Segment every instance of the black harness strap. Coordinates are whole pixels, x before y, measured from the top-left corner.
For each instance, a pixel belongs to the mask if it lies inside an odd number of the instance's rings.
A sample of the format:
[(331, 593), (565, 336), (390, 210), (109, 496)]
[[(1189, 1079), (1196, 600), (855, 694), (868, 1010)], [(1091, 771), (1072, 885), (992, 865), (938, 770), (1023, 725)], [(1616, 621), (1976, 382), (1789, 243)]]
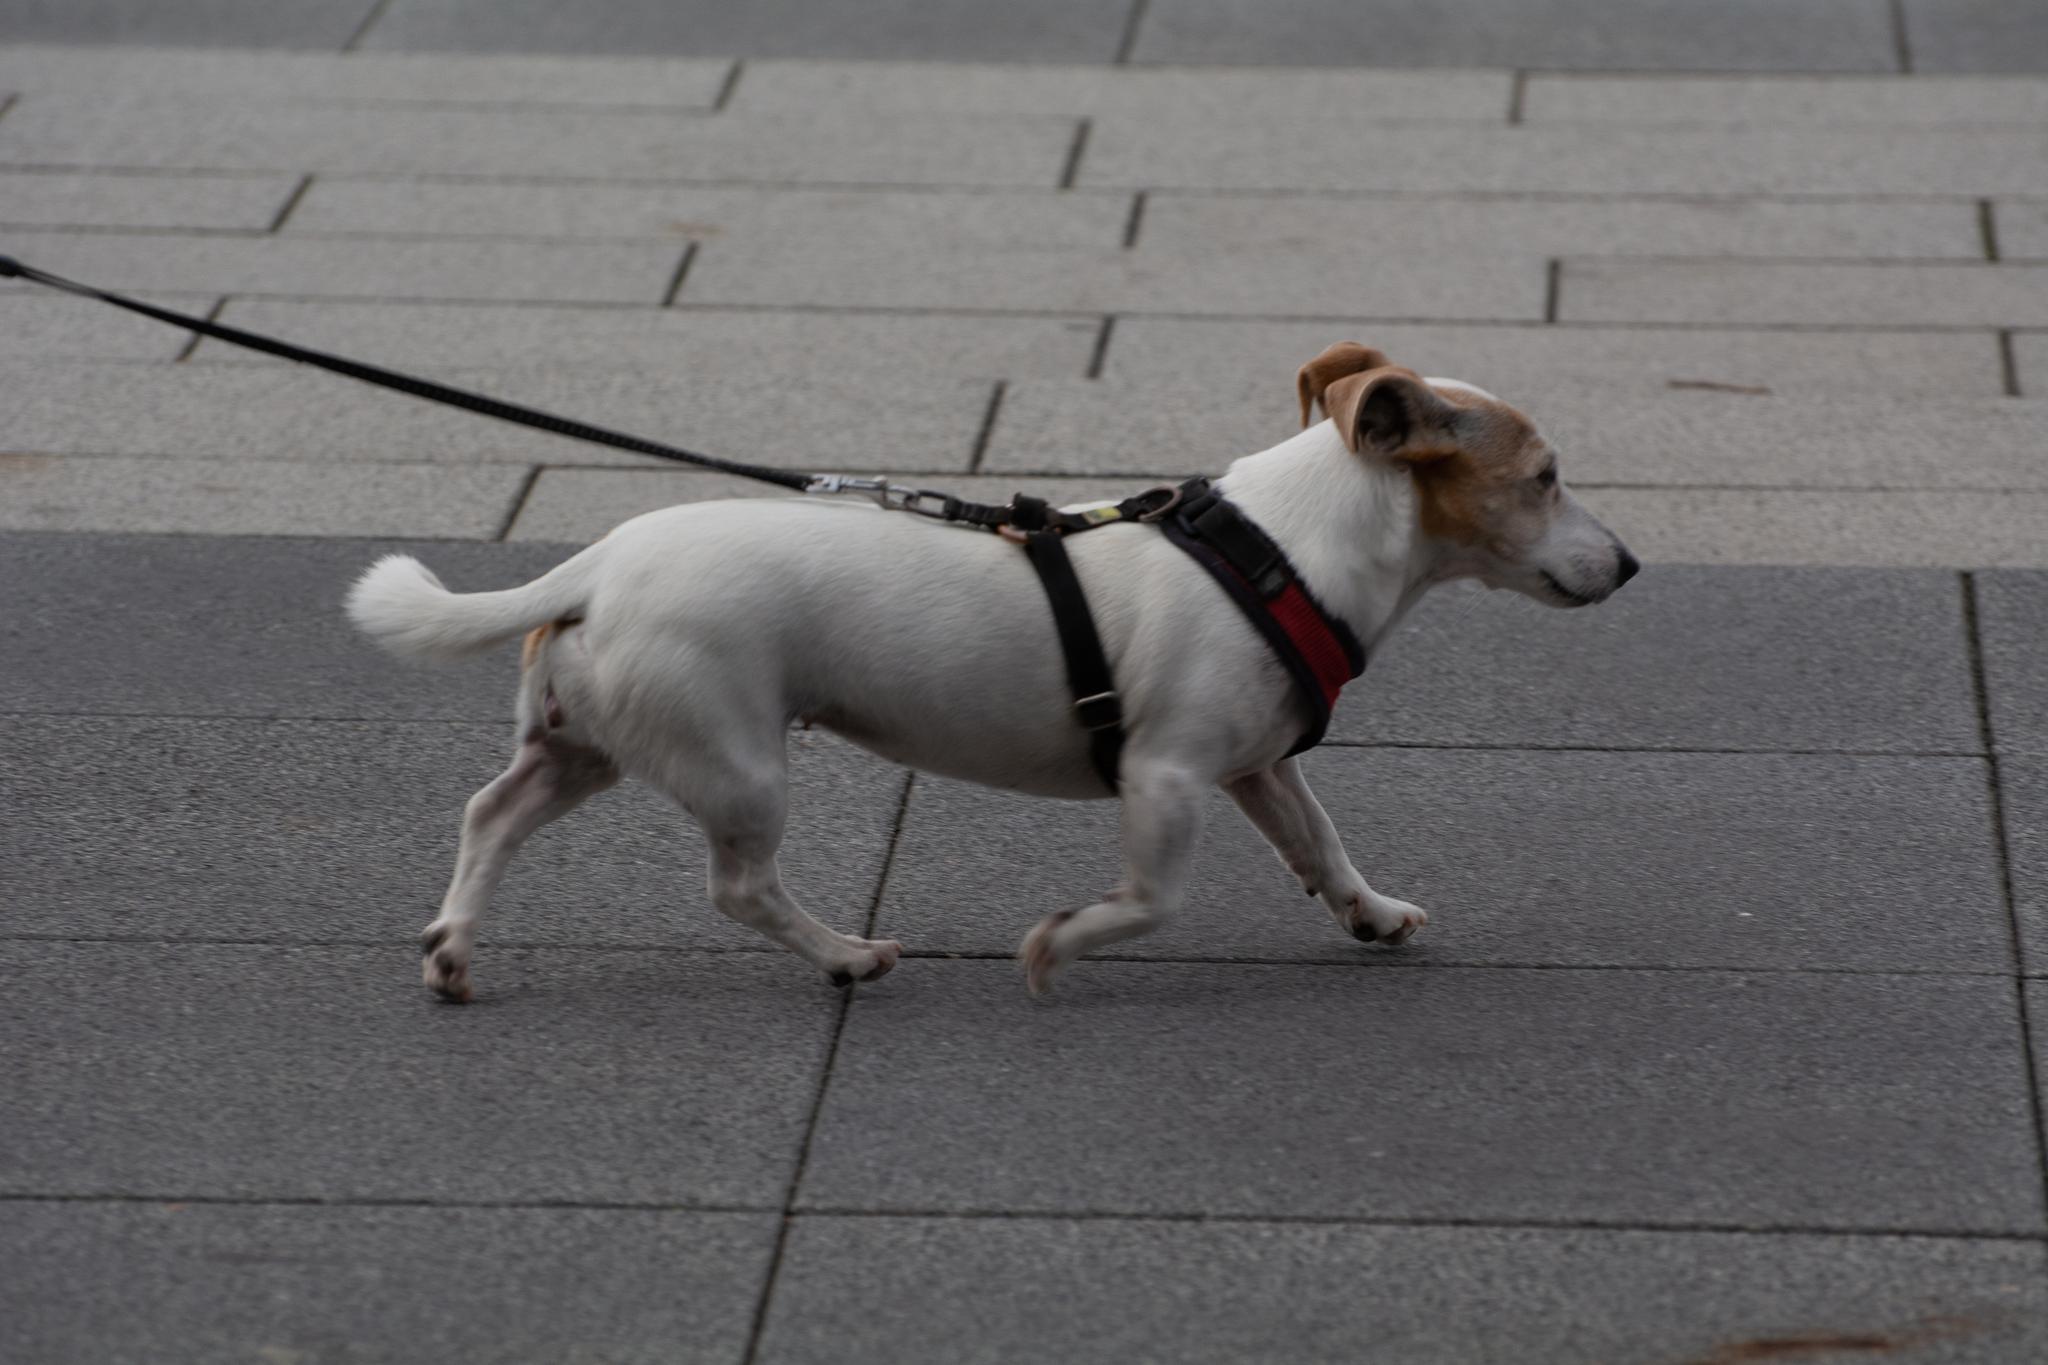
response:
[(1091, 762), (1112, 792), (1118, 788), (1121, 753), (1125, 743), (1121, 700), (1090, 609), (1059, 530), (1037, 530), (1025, 536), (1022, 547), (1040, 579), (1050, 606), (1064, 659), (1076, 720), (1088, 733)]

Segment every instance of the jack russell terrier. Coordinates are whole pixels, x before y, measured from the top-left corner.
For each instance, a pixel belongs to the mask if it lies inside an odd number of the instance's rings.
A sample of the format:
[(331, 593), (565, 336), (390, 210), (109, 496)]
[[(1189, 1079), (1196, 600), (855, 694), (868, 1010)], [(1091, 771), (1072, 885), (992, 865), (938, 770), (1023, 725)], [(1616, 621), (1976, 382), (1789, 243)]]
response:
[[(764, 498), (678, 506), (636, 517), (530, 584), (504, 591), (452, 594), (415, 558), (381, 558), (353, 585), (346, 611), (359, 629), (398, 654), (457, 659), (525, 634), (514, 761), (467, 803), (451, 887), (423, 938), (425, 984), (452, 1001), (471, 998), (470, 960), (479, 921), (512, 856), (529, 835), (630, 774), (668, 794), (699, 822), (709, 845), (709, 896), (718, 910), (799, 954), (840, 984), (879, 977), (896, 964), (902, 945), (839, 934), (804, 912), (783, 885), (776, 860), (787, 813), (786, 734), (794, 723), (823, 726), (886, 758), (925, 771), (1049, 797), (1109, 795), (1077, 712), (1044, 591), (1014, 543), (859, 504)], [(1562, 608), (1599, 603), (1638, 572), (1637, 559), (1564, 488), (1553, 451), (1521, 412), (1461, 381), (1426, 379), (1358, 343), (1339, 343), (1299, 371), (1303, 432), (1232, 464), (1213, 489), (1312, 603), (1316, 619), (1370, 651), (1432, 584), (1467, 577)], [(1208, 788), (1220, 784), (1348, 934), (1393, 946), (1427, 922), (1423, 909), (1375, 891), (1354, 867), (1292, 754), (1312, 704), (1252, 608), (1231, 605), (1228, 572), (1147, 527), (1071, 537), (1072, 566), (1091, 599), (1128, 739), (1114, 768), (1125, 872), (1121, 884), (1084, 909), (1055, 911), (1029, 932), (1020, 952), (1030, 990), (1043, 993), (1061, 968), (1090, 951), (1152, 930), (1181, 904)]]

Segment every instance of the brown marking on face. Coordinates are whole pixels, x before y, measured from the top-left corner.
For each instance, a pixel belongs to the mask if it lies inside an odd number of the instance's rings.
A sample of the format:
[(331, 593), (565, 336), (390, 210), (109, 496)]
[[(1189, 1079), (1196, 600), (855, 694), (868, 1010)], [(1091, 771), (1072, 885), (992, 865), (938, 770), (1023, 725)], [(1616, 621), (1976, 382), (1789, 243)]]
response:
[(1297, 379), (1306, 423), (1310, 406), (1319, 401), (1350, 450), (1407, 465), (1415, 478), (1420, 526), (1427, 536), (1461, 545), (1479, 545), (1509, 558), (1540, 538), (1558, 508), (1554, 479), (1547, 488), (1535, 482), (1553, 458), (1529, 418), (1501, 401), (1466, 389), (1431, 385), (1413, 371), (1386, 363), (1382, 353), (1356, 343), (1338, 343), (1304, 366)]

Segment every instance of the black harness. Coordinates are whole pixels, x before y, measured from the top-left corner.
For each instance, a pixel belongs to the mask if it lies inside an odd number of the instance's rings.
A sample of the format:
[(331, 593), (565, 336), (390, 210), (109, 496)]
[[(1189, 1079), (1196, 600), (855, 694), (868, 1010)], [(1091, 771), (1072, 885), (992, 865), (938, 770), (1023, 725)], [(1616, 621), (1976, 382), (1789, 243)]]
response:
[(1322, 741), (1339, 688), (1365, 671), (1366, 655), (1351, 629), (1320, 605), (1278, 545), (1202, 477), (1171, 488), (1155, 489), (1110, 507), (1075, 513), (1050, 508), (1043, 500), (1017, 495), (999, 531), (1022, 543), (1047, 595), (1064, 658), (1076, 721), (1089, 735), (1091, 762), (1112, 791), (1118, 787), (1121, 755), (1126, 739), (1122, 704), (1094, 619), (1064, 544), (1067, 535), (1125, 521), (1154, 525), (1210, 574), (1260, 633), (1288, 673), (1309, 723), (1289, 754), (1299, 753)]

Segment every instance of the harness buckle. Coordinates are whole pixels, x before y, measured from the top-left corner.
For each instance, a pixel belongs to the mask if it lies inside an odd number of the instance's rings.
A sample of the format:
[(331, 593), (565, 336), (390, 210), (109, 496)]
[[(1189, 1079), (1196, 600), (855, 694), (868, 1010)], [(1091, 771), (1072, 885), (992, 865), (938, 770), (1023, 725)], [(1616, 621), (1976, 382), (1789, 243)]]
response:
[(1078, 722), (1084, 730), (1091, 732), (1106, 730), (1120, 726), (1123, 721), (1123, 713), (1119, 694), (1114, 691), (1106, 691), (1075, 699), (1072, 705)]

